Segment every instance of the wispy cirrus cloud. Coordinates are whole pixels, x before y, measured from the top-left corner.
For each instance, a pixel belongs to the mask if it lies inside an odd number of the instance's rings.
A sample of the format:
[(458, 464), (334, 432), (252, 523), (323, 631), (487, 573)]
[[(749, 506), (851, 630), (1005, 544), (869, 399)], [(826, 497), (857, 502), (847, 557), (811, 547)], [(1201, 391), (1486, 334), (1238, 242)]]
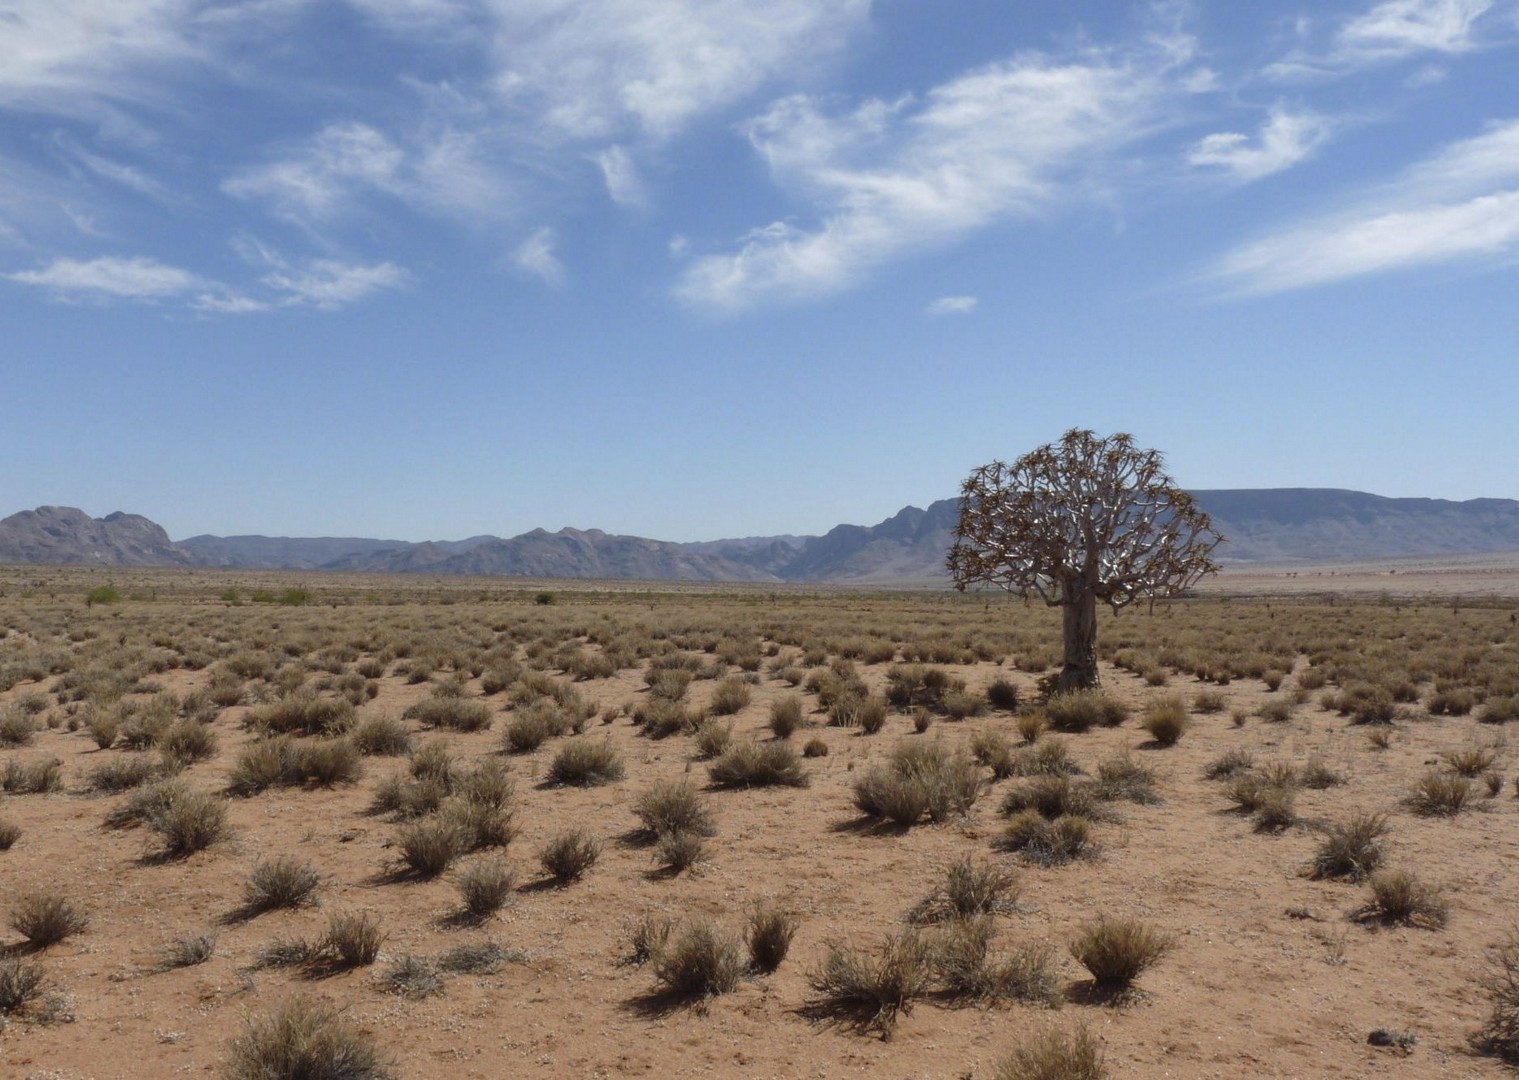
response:
[(828, 115), (817, 100), (797, 94), (779, 102), (747, 127), (750, 139), (781, 183), (813, 200), (822, 220), (808, 228), (781, 221), (750, 231), (735, 252), (694, 259), (679, 283), (676, 296), (688, 304), (723, 311), (736, 311), (761, 302), (807, 298), (845, 289), (880, 265), (914, 251), (945, 244), (1001, 220), (1040, 215), (1061, 204), (1102, 193), (1104, 165), (1118, 152), (1162, 123), (1160, 105), (1175, 90), (1165, 76), (1182, 59), (1172, 41), (1164, 49), (1128, 56), (1094, 52), (1063, 61), (1029, 53), (973, 71), (934, 88), (922, 99), (872, 100), (841, 116)]
[(1431, 55), (1453, 56), (1473, 50), (1482, 43), (1482, 32), (1496, 21), (1489, 17), (1499, 0), (1383, 0), (1337, 27), (1327, 47), (1318, 52), (1301, 48), (1265, 68), (1267, 77), (1290, 81), (1332, 76), (1376, 65)]
[(512, 262), (518, 269), (552, 286), (563, 283), (564, 273), (563, 267), (555, 251), (556, 235), (552, 227), (542, 227), (534, 232), (516, 248), (512, 255)]
[(335, 310), (363, 300), (379, 291), (406, 285), (409, 276), (391, 263), (367, 264), (318, 259), (296, 267), (282, 262), (247, 291), (145, 256), (103, 256), (85, 260), (57, 257), (43, 267), (0, 275), (15, 283), (42, 289), (61, 301), (176, 303), (199, 311), (224, 314), (248, 314), (283, 307), (307, 306), (325, 310)]
[(1309, 110), (1291, 111), (1278, 105), (1271, 112), (1254, 140), (1244, 133), (1222, 132), (1208, 135), (1192, 146), (1187, 155), (1187, 162), (1195, 167), (1218, 169), (1243, 182), (1253, 181), (1285, 170), (1308, 158), (1330, 137), (1334, 126), (1328, 118)]
[(1485, 133), (1453, 144), (1407, 171), (1387, 187), (1371, 191), (1338, 212), (1301, 221), (1239, 247), (1219, 258), (1204, 276), (1234, 294), (1265, 294), (1321, 285), (1372, 274), (1457, 262), (1505, 261), (1519, 255), (1519, 119), (1493, 125)]
[(927, 313), (934, 316), (957, 315), (963, 315), (973, 313), (978, 305), (978, 298), (973, 296), (945, 296), (933, 300), (927, 307)]

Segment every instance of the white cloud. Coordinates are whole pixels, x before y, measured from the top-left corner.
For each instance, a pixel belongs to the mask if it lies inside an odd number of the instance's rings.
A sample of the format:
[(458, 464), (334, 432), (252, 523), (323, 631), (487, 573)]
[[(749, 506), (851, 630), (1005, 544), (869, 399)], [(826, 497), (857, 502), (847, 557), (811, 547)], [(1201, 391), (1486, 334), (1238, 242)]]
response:
[(646, 206), (648, 195), (638, 170), (626, 148), (615, 145), (593, 155), (593, 159), (601, 171), (610, 198), (618, 204), (635, 207)]
[(999, 220), (1043, 213), (1059, 203), (1101, 191), (1103, 164), (1119, 149), (1152, 130), (1167, 92), (1162, 75), (1177, 58), (1170, 50), (1158, 56), (1119, 59), (1094, 53), (1064, 64), (1031, 54), (976, 70), (933, 89), (924, 100), (870, 101), (843, 117), (826, 116), (813, 99), (799, 95), (784, 99), (749, 126), (749, 137), (779, 179), (810, 196), (822, 209), (822, 222), (807, 230), (782, 221), (750, 232), (734, 253), (694, 259), (677, 287), (677, 296), (690, 304), (732, 312), (762, 301), (808, 298), (846, 288), (877, 266), (915, 250), (942, 245)]
[(365, 123), (346, 123), (329, 125), (291, 158), (246, 170), (224, 182), (223, 189), (235, 197), (269, 201), (280, 214), (298, 220), (328, 218), (349, 208), (356, 189), (373, 188), (383, 191), (393, 190), (405, 155), (388, 137)]
[(1196, 143), (1188, 154), (1188, 162), (1195, 166), (1223, 169), (1242, 181), (1252, 181), (1287, 169), (1311, 155), (1331, 134), (1332, 126), (1325, 117), (1309, 111), (1292, 113), (1279, 106), (1272, 109), (1254, 144), (1246, 134), (1232, 132), (1211, 134)]
[(496, 88), (510, 101), (531, 104), (548, 130), (572, 139), (615, 139), (633, 131), (658, 139), (670, 138), (695, 119), (751, 95), (776, 78), (801, 74), (865, 26), (871, 0), (489, 0), (487, 6), (495, 20)]
[(1383, 0), (1340, 26), (1327, 49), (1320, 54), (1300, 49), (1266, 68), (1267, 76), (1285, 80), (1324, 77), (1430, 53), (1456, 55), (1480, 46), (1479, 22), (1494, 6), (1494, 0)]
[(204, 288), (207, 283), (191, 272), (142, 257), (123, 258), (107, 256), (85, 261), (59, 257), (42, 269), (4, 275), (14, 282), (44, 288), (63, 296), (88, 296), (154, 300), (181, 296)]
[(544, 226), (533, 233), (513, 253), (512, 260), (517, 267), (551, 285), (559, 285), (563, 279), (563, 268), (554, 250), (556, 238), (554, 230)]
[(1318, 285), (1376, 273), (1451, 262), (1502, 259), (1519, 254), (1519, 121), (1509, 121), (1473, 138), (1459, 142), (1408, 171), (1394, 183), (1371, 193), (1340, 212), (1301, 222), (1240, 247), (1221, 258), (1206, 275), (1239, 294), (1271, 293)]
[(379, 291), (401, 287), (409, 281), (409, 275), (402, 269), (389, 262), (367, 265), (325, 259), (312, 261), (300, 269), (279, 270), (262, 278), (264, 284), (283, 295), (281, 302), (287, 306), (309, 305), (324, 310), (333, 310), (365, 299)]
[(970, 314), (978, 307), (978, 298), (973, 296), (945, 296), (934, 300), (927, 307), (928, 314), (936, 316)]

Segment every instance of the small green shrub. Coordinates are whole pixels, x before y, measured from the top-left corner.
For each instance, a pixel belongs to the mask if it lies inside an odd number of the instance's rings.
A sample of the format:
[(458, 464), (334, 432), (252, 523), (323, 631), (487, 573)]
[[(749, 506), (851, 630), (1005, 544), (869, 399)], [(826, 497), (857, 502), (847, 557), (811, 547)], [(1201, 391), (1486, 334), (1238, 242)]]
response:
[(99, 585), (88, 590), (84, 598), (88, 608), (97, 605), (112, 605), (120, 602), (122, 598), (118, 589), (110, 585)]

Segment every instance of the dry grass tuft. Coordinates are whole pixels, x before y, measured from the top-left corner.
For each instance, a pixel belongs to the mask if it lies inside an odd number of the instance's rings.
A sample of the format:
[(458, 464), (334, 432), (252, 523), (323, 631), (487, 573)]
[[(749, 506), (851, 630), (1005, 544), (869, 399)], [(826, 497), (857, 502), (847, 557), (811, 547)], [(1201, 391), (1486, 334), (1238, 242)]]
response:
[(388, 1080), (395, 1075), (370, 1037), (341, 1016), (335, 1008), (326, 1002), (301, 997), (289, 1000), (263, 1016), (250, 1020), (243, 1034), (230, 1045), (225, 1071), (228, 1080)]

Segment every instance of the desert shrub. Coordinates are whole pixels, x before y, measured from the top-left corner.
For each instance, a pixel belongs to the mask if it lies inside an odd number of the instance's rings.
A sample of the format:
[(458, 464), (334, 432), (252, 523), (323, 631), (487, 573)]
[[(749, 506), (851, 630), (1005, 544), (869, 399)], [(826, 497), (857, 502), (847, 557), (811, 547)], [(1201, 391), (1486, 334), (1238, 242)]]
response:
[(1326, 763), (1319, 755), (1313, 753), (1300, 769), (1299, 780), (1303, 786), (1311, 789), (1322, 790), (1345, 783), (1345, 777)]
[(1019, 706), (1019, 693), (1016, 685), (1005, 678), (998, 677), (986, 687), (986, 698), (988, 703), (992, 708), (1009, 712), (1016, 712)]
[(92, 710), (84, 726), (99, 750), (109, 749), (116, 741), (120, 728), (119, 720), (113, 711)]
[(661, 781), (642, 793), (635, 801), (633, 810), (649, 834), (659, 837), (680, 833), (708, 836), (715, 835), (716, 829), (711, 814), (698, 790), (687, 780)]
[(216, 754), (218, 742), (215, 732), (207, 726), (191, 720), (175, 724), (166, 729), (157, 741), (157, 748), (167, 763), (185, 765), (209, 759)]
[(493, 973), (506, 963), (518, 963), (527, 958), (525, 953), (507, 949), (497, 942), (487, 942), (461, 944), (443, 953), (438, 960), (439, 967), (444, 971), (455, 974), (485, 975)]
[(1475, 694), (1471, 689), (1462, 687), (1435, 691), (1426, 699), (1425, 708), (1432, 715), (1463, 716), (1469, 714), (1477, 703)]
[(745, 937), (751, 969), (763, 973), (774, 972), (785, 959), (799, 924), (795, 915), (779, 907), (761, 903), (751, 913), (745, 928)]
[(14, 706), (0, 707), (0, 747), (14, 747), (31, 744), (38, 725), (32, 716), (22, 709)]
[(751, 699), (751, 691), (749, 685), (740, 679), (731, 677), (720, 680), (714, 687), (710, 705), (711, 711), (717, 715), (730, 715), (738, 712), (749, 704)]
[(1296, 796), (1295, 790), (1290, 786), (1266, 784), (1261, 788), (1255, 801), (1254, 812), (1254, 827), (1257, 832), (1281, 832), (1297, 823), (1295, 800)]
[(537, 749), (548, 739), (564, 734), (569, 728), (568, 721), (559, 708), (549, 700), (538, 700), (520, 709), (507, 725), (502, 735), (503, 749), (510, 753), (527, 753)]
[(1013, 747), (1002, 733), (992, 730), (984, 730), (973, 735), (969, 743), (969, 750), (973, 758), (980, 764), (991, 769), (994, 779), (1004, 779), (1014, 773), (1016, 760)]
[(257, 731), (267, 734), (335, 735), (345, 732), (353, 725), (354, 710), (353, 705), (344, 698), (324, 698), (303, 689), (271, 704), (252, 709), (245, 720), (245, 725)]
[(699, 757), (703, 759), (712, 759), (720, 756), (732, 742), (732, 725), (713, 718), (707, 718), (698, 723), (694, 732), (694, 745)]
[(286, 782), (293, 774), (289, 738), (258, 739), (245, 745), (239, 753), (228, 778), (228, 793), (240, 796), (248, 796)]
[(511, 807), (515, 794), (515, 785), (506, 766), (497, 760), (485, 759), (468, 771), (450, 773), (449, 789), (463, 803), (505, 811)]
[(158, 968), (165, 971), (194, 966), (207, 962), (215, 954), (216, 944), (216, 935), (212, 933), (196, 933), (173, 939), (166, 943), (161, 953)]
[(1090, 781), (1076, 780), (1067, 775), (1039, 775), (1029, 779), (1007, 792), (1001, 805), (1001, 813), (1013, 815), (1033, 809), (1048, 820), (1065, 815), (1074, 815), (1091, 818), (1095, 815), (1097, 800), (1096, 786)]
[(404, 711), (402, 719), (414, 719), (426, 727), (467, 733), (487, 730), (491, 727), (493, 718), (491, 708), (483, 701), (462, 699), (452, 695), (435, 693), (433, 697), (413, 704)]
[(1030, 944), (1021, 946), (1004, 956), (994, 956), (990, 947), (996, 931), (993, 918), (981, 915), (955, 922), (930, 941), (930, 955), (935, 977), (945, 992), (957, 997), (967, 997), (982, 1001), (1017, 1000), (1054, 1006), (1059, 1003), (1059, 987), (1052, 951), (1046, 946)]
[(803, 708), (801, 698), (793, 693), (774, 699), (770, 707), (769, 720), (770, 729), (776, 738), (787, 739), (803, 724)]
[(668, 918), (652, 913), (647, 913), (634, 923), (629, 933), (629, 950), (628, 963), (640, 964), (650, 961), (662, 951), (668, 942), (673, 930), (673, 924)]
[(744, 971), (741, 947), (737, 939), (706, 920), (696, 920), (674, 932), (651, 957), (654, 976), (666, 994), (681, 999), (701, 999), (736, 990)]
[(62, 763), (57, 759), (34, 760), (26, 763), (12, 759), (6, 762), (4, 770), (0, 772), (0, 790), (12, 794), (42, 794), (62, 790)]
[(41, 965), (25, 957), (14, 954), (0, 955), (0, 1016), (9, 1015), (20, 1011), (40, 996), (46, 973)]
[(1097, 768), (1097, 777), (1094, 792), (1099, 799), (1108, 801), (1122, 799), (1141, 804), (1156, 804), (1161, 800), (1155, 791), (1155, 776), (1153, 770), (1137, 761), (1126, 749), (1099, 761)]
[(1086, 732), (1095, 726), (1114, 727), (1122, 724), (1128, 715), (1129, 709), (1114, 696), (1102, 689), (1084, 689), (1055, 694), (1046, 703), (1045, 711), (1050, 725), (1057, 731), (1072, 733)]
[(700, 719), (699, 714), (687, 708), (678, 702), (661, 698), (652, 698), (634, 708), (633, 721), (647, 737), (661, 739), (694, 731)]
[(961, 720), (984, 713), (985, 706), (983, 698), (962, 689), (948, 691), (944, 696), (940, 708), (950, 720)]
[(703, 836), (693, 832), (677, 831), (660, 835), (656, 848), (656, 854), (659, 864), (675, 874), (679, 874), (700, 862), (705, 854), (705, 841)]
[(8, 819), (0, 818), (0, 851), (7, 851), (11, 849), (20, 837), (22, 833), (20, 826)]
[(1422, 816), (1455, 816), (1463, 809), (1471, 794), (1471, 781), (1467, 777), (1436, 769), (1426, 772), (1419, 780), (1407, 800), (1410, 810)]
[(891, 705), (898, 708), (923, 706), (933, 709), (942, 709), (946, 694), (965, 691), (965, 684), (940, 668), (914, 663), (894, 666), (887, 673), (886, 698)]
[(1016, 873), (991, 862), (976, 864), (968, 854), (954, 863), (947, 870), (944, 883), (915, 905), (908, 915), (909, 921), (919, 924), (931, 923), (952, 919), (967, 919), (978, 915), (1004, 913), (1014, 910), (1022, 886)]
[(447, 804), (439, 818), (439, 824), (452, 827), (458, 836), (459, 854), (495, 847), (505, 847), (515, 838), (517, 831), (513, 823), (514, 813), (511, 809), (460, 798)]
[(470, 845), (470, 839), (455, 820), (442, 818), (413, 822), (403, 825), (398, 834), (397, 843), (402, 861), (410, 873), (423, 878), (433, 878), (443, 873)]
[(959, 751), (951, 751), (941, 742), (904, 742), (894, 747), (886, 762), (871, 768), (853, 783), (854, 800), (858, 809), (868, 817), (884, 818), (904, 827), (916, 824), (925, 814), (936, 823), (966, 813), (980, 795), (981, 785), (979, 770), (971, 758)]
[(1082, 773), (1081, 769), (1070, 756), (1068, 743), (1064, 740), (1054, 737), (1043, 738), (1023, 747), (1018, 751), (1012, 764), (1012, 773), (1019, 776), (1072, 775)]
[(827, 742), (819, 736), (814, 736), (807, 741), (803, 748), (802, 755), (807, 758), (827, 757), (829, 751)]
[(1392, 694), (1382, 687), (1348, 690), (1342, 700), (1339, 711), (1350, 716), (1352, 724), (1391, 724), (1398, 714)]
[(197, 791), (181, 789), (171, 798), (155, 807), (146, 819), (147, 826), (161, 837), (164, 858), (181, 858), (209, 847), (225, 837), (228, 831), (226, 802), (222, 799)]
[(1251, 770), (1254, 765), (1254, 756), (1250, 751), (1242, 749), (1232, 749), (1217, 757), (1205, 767), (1204, 776), (1209, 779), (1228, 779)]
[(1470, 746), (1456, 750), (1444, 752), (1441, 756), (1451, 771), (1461, 777), (1474, 778), (1491, 768), (1496, 760), (1496, 752), (1489, 747)]
[(443, 983), (436, 964), (424, 957), (409, 953), (401, 956), (387, 968), (380, 980), (380, 987), (387, 992), (418, 1000), (442, 993)]
[(1019, 715), (1016, 720), (1016, 727), (1021, 737), (1026, 744), (1033, 745), (1048, 730), (1049, 724), (1047, 715), (1042, 712), (1027, 712)]
[(1448, 908), (1441, 890), (1420, 880), (1413, 872), (1405, 870), (1384, 870), (1371, 874), (1369, 881), (1371, 899), (1359, 914), (1364, 918), (1437, 930), (1445, 925), (1448, 915)]
[(88, 917), (67, 898), (53, 893), (34, 892), (23, 894), (12, 908), (9, 921), (11, 927), (23, 937), (31, 948), (43, 949), (84, 931), (88, 925)]
[(321, 1001), (300, 997), (284, 1002), (268, 1014), (251, 1020), (243, 1033), (230, 1045), (226, 1067), (227, 1080), (388, 1080), (395, 1076), (371, 1038), (343, 1017), (334, 1007)]
[(1105, 1080), (1108, 1076), (1100, 1046), (1083, 1025), (1070, 1034), (1053, 1029), (1032, 1036), (997, 1065), (993, 1080)]
[(276, 786), (299, 786), (311, 781), (324, 788), (356, 781), (362, 773), (359, 749), (348, 736), (303, 742), (284, 735), (273, 738), (256, 740), (245, 745), (228, 776), (228, 794), (249, 796)]
[(313, 902), (313, 895), (320, 883), (320, 875), (314, 867), (292, 856), (280, 856), (272, 861), (257, 863), (244, 887), (243, 913), (253, 915), (284, 908), (293, 908)]
[(1381, 866), (1386, 854), (1384, 840), (1389, 828), (1387, 814), (1358, 812), (1343, 821), (1326, 826), (1324, 838), (1320, 843), (1310, 870), (1313, 878), (1346, 878), (1359, 881)]
[(599, 786), (622, 779), (625, 771), (621, 756), (609, 742), (591, 742), (588, 737), (582, 737), (564, 745), (554, 757), (548, 772), (549, 781), (556, 784), (581, 787)]
[(872, 953), (835, 942), (827, 943), (821, 964), (807, 973), (808, 983), (819, 996), (815, 1006), (818, 1011), (851, 1016), (860, 1027), (889, 1032), (900, 1013), (910, 1011), (913, 1001), (927, 994), (932, 984), (931, 955), (926, 943), (916, 931), (909, 930), (887, 938), (878, 951)]
[(1519, 696), (1490, 697), (1476, 716), (1477, 720), (1482, 723), (1497, 724), (1519, 721)]
[(132, 789), (150, 781), (159, 775), (159, 767), (155, 762), (138, 757), (111, 759), (94, 767), (87, 776), (86, 784), (89, 790), (114, 793)]
[(1510, 932), (1506, 939), (1490, 952), (1486, 971), (1479, 982), (1488, 997), (1490, 1012), (1476, 1040), (1481, 1049), (1510, 1063), (1519, 1063), (1519, 932)]
[(348, 968), (371, 965), (375, 960), (386, 936), (381, 927), (378, 917), (368, 912), (334, 912), (329, 917), (328, 928), (323, 940), (323, 948), (331, 954), (336, 964)]
[(853, 713), (852, 721), (844, 726), (857, 726), (863, 735), (874, 735), (881, 731), (885, 724), (888, 714), (888, 706), (884, 699), (875, 695), (870, 695), (863, 698), (849, 699)]
[(1200, 714), (1215, 714), (1223, 711), (1226, 706), (1226, 700), (1224, 695), (1218, 691), (1200, 690), (1194, 696), (1192, 704), (1192, 710)]
[(339, 784), (356, 782), (363, 772), (359, 748), (348, 736), (341, 736), (292, 745), (291, 762), (294, 772), (299, 778), (296, 783), (309, 782), (328, 789)]
[(1015, 814), (1010, 818), (1001, 835), (992, 842), (995, 849), (1019, 853), (1035, 865), (1054, 866), (1094, 854), (1096, 849), (1091, 837), (1091, 820), (1082, 816), (1066, 815), (1050, 820), (1036, 810), (1030, 809)]
[(709, 768), (709, 777), (714, 786), (721, 788), (775, 786), (808, 787), (811, 779), (802, 768), (796, 751), (787, 743), (774, 741), (762, 743), (748, 740), (734, 742)]
[(1289, 700), (1272, 700), (1262, 704), (1255, 710), (1255, 715), (1265, 722), (1272, 723), (1284, 723), (1291, 719), (1292, 705)]
[(1124, 989), (1146, 969), (1155, 963), (1172, 947), (1173, 939), (1138, 921), (1099, 916), (1096, 920), (1084, 926), (1070, 943), (1070, 954), (1088, 970), (1097, 986), (1103, 989)]
[(598, 860), (600, 853), (600, 845), (590, 834), (581, 829), (572, 829), (560, 833), (551, 839), (539, 852), (539, 861), (543, 868), (556, 883), (566, 884), (579, 880)]

